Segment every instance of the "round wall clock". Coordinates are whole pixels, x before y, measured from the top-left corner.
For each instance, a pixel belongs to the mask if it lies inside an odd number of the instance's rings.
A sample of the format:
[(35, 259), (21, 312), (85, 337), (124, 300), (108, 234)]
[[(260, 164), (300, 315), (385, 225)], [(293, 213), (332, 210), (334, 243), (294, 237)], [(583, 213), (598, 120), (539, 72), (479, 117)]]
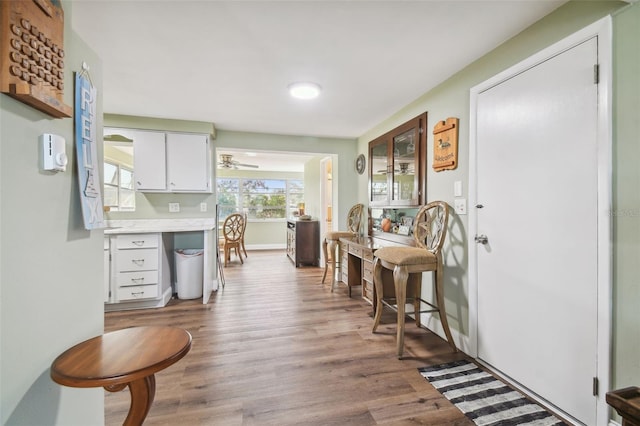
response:
[(360, 154), (357, 158), (355, 164), (356, 170), (358, 174), (362, 174), (364, 173), (366, 164), (366, 160), (364, 154)]

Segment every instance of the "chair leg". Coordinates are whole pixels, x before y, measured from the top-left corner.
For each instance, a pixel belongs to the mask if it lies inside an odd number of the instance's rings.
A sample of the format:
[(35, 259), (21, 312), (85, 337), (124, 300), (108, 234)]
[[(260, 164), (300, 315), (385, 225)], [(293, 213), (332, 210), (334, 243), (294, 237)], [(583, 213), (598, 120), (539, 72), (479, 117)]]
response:
[(393, 273), (397, 307), (397, 355), (400, 360), (403, 354), (404, 340), (404, 334), (406, 302), (406, 290), (408, 277), (409, 275), (405, 267), (399, 266), (395, 266)]
[(435, 273), (435, 277), (436, 281), (435, 286), (436, 297), (440, 319), (448, 342), (454, 352), (458, 351), (451, 334), (445, 310), (444, 298), (443, 281), (443, 265), (441, 259), (439, 259), (437, 269)]
[(328, 253), (327, 248), (327, 242), (326, 238), (324, 238), (322, 243), (322, 247), (325, 264), (324, 272), (323, 275), (321, 283), (324, 284), (326, 277), (329, 265)]
[(380, 322), (382, 314), (382, 299), (383, 295), (382, 272), (383, 267), (377, 257), (374, 264), (374, 285), (375, 289), (374, 294), (374, 301), (373, 301), (375, 308), (374, 324), (373, 325), (372, 332), (375, 332)]
[(414, 312), (416, 325), (419, 329), (421, 326), (421, 319), (420, 317), (421, 303), (420, 299), (421, 295), (421, 291), (422, 273), (416, 274), (417, 278), (410, 277), (409, 279), (414, 281), (415, 294), (414, 297)]
[(335, 291), (334, 290), (335, 283), (336, 267), (336, 247), (339, 247), (339, 242), (335, 240), (330, 240), (328, 243), (328, 249), (330, 254), (331, 252), (331, 269), (332, 273), (331, 282), (331, 292)]
[(225, 245), (224, 250), (224, 264), (225, 268), (227, 266), (227, 262), (230, 261), (230, 251), (227, 245)]
[(240, 250), (241, 250), (240, 245), (237, 245), (235, 248), (236, 254), (239, 259), (241, 262), (242, 265), (243, 263), (243, 259)]
[(247, 258), (248, 257), (244, 242), (244, 238), (241, 242), (242, 248), (243, 253), (244, 251), (245, 258)]

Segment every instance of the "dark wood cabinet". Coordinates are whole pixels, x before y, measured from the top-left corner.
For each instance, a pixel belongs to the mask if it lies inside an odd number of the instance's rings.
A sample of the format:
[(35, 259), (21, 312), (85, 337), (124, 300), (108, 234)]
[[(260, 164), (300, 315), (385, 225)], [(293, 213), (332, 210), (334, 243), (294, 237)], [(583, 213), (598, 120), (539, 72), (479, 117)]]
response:
[(294, 263), (296, 267), (303, 265), (308, 265), (319, 266), (320, 260), (320, 247), (319, 224), (318, 220), (287, 220), (287, 255)]
[(369, 143), (369, 198), (370, 206), (416, 206), (425, 203), (426, 173), (426, 133), (427, 113), (422, 114), (379, 137)]

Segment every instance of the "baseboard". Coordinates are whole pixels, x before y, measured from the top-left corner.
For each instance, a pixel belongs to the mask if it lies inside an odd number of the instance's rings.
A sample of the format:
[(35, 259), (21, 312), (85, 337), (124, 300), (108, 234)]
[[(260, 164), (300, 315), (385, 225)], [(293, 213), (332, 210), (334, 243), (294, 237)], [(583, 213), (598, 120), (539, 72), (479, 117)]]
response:
[(246, 247), (248, 251), (251, 250), (286, 250), (286, 244), (253, 244), (251, 245), (247, 245)]
[(104, 311), (108, 312), (126, 310), (143, 309), (160, 308), (166, 306), (172, 297), (172, 287), (168, 287), (163, 293), (161, 298), (157, 299), (145, 300), (127, 301), (115, 303), (104, 303)]

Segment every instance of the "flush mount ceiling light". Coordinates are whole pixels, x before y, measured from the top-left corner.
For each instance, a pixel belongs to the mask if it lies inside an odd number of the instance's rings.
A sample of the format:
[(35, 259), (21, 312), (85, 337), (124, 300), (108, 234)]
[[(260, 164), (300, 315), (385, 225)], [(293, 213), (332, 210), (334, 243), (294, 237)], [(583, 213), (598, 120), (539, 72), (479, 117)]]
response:
[(293, 83), (288, 86), (289, 92), (292, 97), (299, 99), (313, 99), (319, 96), (321, 88), (318, 84), (310, 82), (296, 82), (298, 83)]

